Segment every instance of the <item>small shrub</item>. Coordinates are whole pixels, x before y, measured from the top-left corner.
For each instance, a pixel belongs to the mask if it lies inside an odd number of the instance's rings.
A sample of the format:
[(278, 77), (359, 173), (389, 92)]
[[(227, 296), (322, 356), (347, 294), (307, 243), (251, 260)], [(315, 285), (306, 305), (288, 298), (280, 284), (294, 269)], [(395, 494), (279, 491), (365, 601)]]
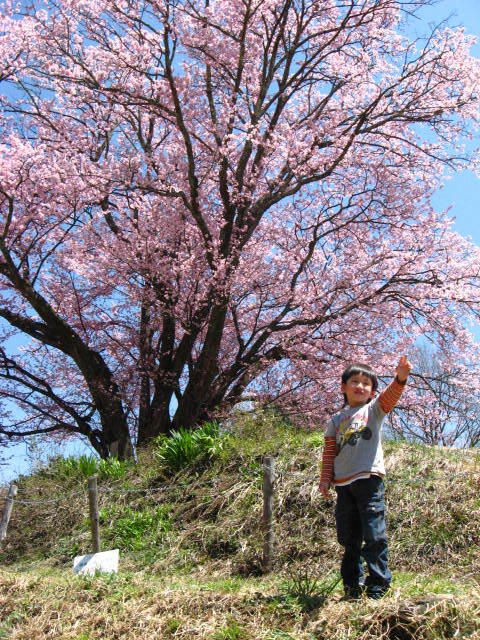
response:
[(177, 431), (172, 431), (170, 436), (157, 438), (155, 456), (165, 467), (173, 471), (178, 471), (192, 463), (195, 460), (199, 458), (206, 458), (210, 459), (216, 457), (223, 450), (227, 436), (220, 434), (218, 424), (214, 422), (208, 422), (197, 429), (193, 430), (180, 429)]

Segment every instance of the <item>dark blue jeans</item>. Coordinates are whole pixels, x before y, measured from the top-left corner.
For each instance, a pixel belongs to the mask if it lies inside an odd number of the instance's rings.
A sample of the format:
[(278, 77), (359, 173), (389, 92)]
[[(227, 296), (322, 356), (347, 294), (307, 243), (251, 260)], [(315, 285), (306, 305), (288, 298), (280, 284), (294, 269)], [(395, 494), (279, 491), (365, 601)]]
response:
[[(338, 542), (345, 548), (341, 566), (341, 575), (346, 592), (358, 593), (364, 583), (368, 597), (381, 597), (387, 590), (391, 581), (391, 574), (388, 568), (388, 548), (386, 536), (385, 515), (384, 484), (380, 476), (371, 476), (370, 478), (357, 480), (348, 485), (336, 488), (337, 495), (336, 520)], [(366, 562), (369, 574), (364, 581), (363, 559)]]

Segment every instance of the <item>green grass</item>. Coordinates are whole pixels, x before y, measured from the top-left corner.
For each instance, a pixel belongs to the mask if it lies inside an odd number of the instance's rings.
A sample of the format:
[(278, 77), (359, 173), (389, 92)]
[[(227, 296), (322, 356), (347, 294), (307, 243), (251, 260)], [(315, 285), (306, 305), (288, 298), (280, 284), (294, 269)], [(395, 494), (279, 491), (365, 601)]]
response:
[(274, 629), (267, 634), (266, 640), (295, 640), (295, 637), (288, 633), (284, 631), (280, 630), (276, 630)]
[(171, 618), (167, 620), (167, 621), (165, 630), (168, 636), (174, 636), (177, 631), (182, 628), (182, 621), (176, 618)]
[(190, 582), (190, 587), (194, 589), (197, 588), (201, 591), (209, 591), (217, 593), (233, 593), (231, 594), (239, 593), (246, 583), (245, 579), (238, 576), (234, 576), (230, 577), (220, 577), (215, 579), (211, 579), (204, 582), (200, 582), (197, 580)]
[(213, 640), (248, 640), (248, 635), (246, 629), (238, 623), (236, 619), (233, 618), (228, 621), (228, 623), (215, 632), (212, 636)]
[(229, 455), (233, 452), (251, 464), (255, 463), (261, 464), (265, 455), (277, 456), (292, 450), (297, 450), (302, 447), (306, 433), (297, 429), (288, 423), (284, 422), (280, 416), (271, 411), (260, 411), (255, 415), (248, 413), (239, 417), (237, 422), (230, 428), (230, 440)]
[(129, 507), (112, 507), (100, 510), (99, 518), (105, 540), (112, 546), (122, 550), (137, 551), (150, 547), (154, 547), (163, 541), (172, 528), (172, 523), (170, 517), (171, 505), (162, 505), (154, 508), (145, 508), (140, 511), (135, 511)]
[(467, 595), (471, 591), (472, 587), (479, 586), (469, 581), (462, 582), (456, 577), (434, 573), (429, 575), (412, 572), (401, 572), (393, 571), (392, 590), (398, 590), (401, 594), (402, 598), (408, 598), (427, 595), (436, 594)]

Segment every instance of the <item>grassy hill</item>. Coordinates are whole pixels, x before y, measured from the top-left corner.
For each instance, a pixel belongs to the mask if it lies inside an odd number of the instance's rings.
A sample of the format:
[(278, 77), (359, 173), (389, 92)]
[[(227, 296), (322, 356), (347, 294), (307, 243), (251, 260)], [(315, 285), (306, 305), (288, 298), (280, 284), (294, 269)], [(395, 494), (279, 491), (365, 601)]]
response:
[[(323, 436), (298, 430), (269, 414), (236, 419), (228, 435), (207, 433), (200, 443), (200, 454), (195, 458), (195, 443), (159, 442), (139, 454), (138, 465), (80, 459), (55, 460), (34, 475), (21, 478), (6, 542), (0, 551), (0, 637), (18, 640), (57, 638), (77, 640), (110, 639), (311, 640), (480, 638), (480, 524), (479, 457), (476, 451), (453, 451), (402, 443), (384, 443), (388, 473), (386, 485), (391, 565), (394, 577), (390, 594), (381, 601), (343, 602), (337, 574), (341, 552), (335, 537), (334, 500), (323, 502), (317, 490)], [(73, 556), (90, 552), (87, 478), (94, 470), (98, 473), (102, 549), (120, 548), (120, 573), (115, 576), (73, 577)], [(262, 460), (265, 454), (274, 455), (277, 473), (275, 492), (275, 561), (269, 574), (261, 571)]]

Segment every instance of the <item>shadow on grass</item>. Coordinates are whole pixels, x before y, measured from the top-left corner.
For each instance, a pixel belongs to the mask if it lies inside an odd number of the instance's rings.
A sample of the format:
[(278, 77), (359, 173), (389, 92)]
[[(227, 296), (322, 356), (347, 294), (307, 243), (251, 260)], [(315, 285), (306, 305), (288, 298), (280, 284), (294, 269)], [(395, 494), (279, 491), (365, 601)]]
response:
[(299, 608), (304, 613), (310, 612), (322, 608), (328, 598), (328, 595), (319, 593), (320, 594), (302, 595), (297, 595), (281, 594), (264, 597), (264, 603), (275, 605), (279, 608), (291, 609), (292, 608)]

